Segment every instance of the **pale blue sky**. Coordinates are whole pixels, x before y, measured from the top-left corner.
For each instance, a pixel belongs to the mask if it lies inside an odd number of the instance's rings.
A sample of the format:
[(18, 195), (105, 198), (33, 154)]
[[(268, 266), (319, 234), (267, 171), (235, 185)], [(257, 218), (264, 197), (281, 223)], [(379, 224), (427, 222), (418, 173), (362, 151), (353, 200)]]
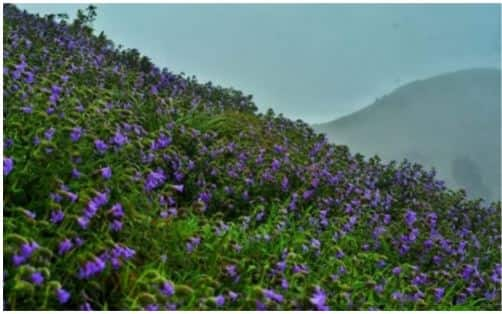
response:
[[(445, 72), (474, 67), (500, 67), (500, 5), (344, 5), (338, 4), (316, 5), (245, 5), (109, 4), (98, 4), (98, 18), (93, 25), (98, 32), (102, 30), (117, 44), (136, 49), (152, 59), (158, 66), (195, 76), (201, 81), (211, 80), (215, 84), (234, 87), (254, 96), (257, 106), (263, 111), (270, 107), (292, 119), (300, 118), (309, 123), (325, 122), (367, 106), (376, 98), (407, 82)], [(18, 6), (34, 13), (67, 13), (73, 17), (77, 9), (88, 5), (28, 4)]]

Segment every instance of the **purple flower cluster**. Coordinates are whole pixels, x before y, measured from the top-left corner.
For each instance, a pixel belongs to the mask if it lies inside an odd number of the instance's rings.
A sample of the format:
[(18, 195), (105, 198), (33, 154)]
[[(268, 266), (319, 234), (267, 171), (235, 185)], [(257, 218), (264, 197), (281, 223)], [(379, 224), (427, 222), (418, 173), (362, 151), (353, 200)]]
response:
[(81, 228), (85, 229), (87, 228), (89, 224), (91, 219), (95, 216), (98, 210), (107, 203), (108, 203), (109, 197), (108, 193), (106, 192), (99, 192), (96, 196), (89, 201), (83, 215), (78, 218), (78, 222), (81, 227)]
[(5, 176), (9, 175), (9, 173), (13, 170), (14, 166), (14, 162), (12, 158), (8, 157), (4, 157), (3, 164), (3, 175)]
[(324, 311), (328, 311), (330, 310), (329, 306), (326, 305), (327, 299), (327, 297), (324, 291), (318, 287), (316, 287), (316, 289), (314, 293), (310, 299), (309, 299), (311, 303), (315, 306), (317, 310)]
[(97, 257), (93, 259), (93, 260), (85, 262), (85, 264), (80, 268), (78, 276), (81, 279), (88, 279), (100, 273), (104, 270), (106, 266), (106, 262), (101, 259), (100, 257)]
[(144, 186), (146, 191), (151, 191), (160, 186), (164, 184), (167, 178), (163, 170), (162, 169), (158, 169), (158, 170), (150, 172), (148, 175)]
[(13, 256), (12, 260), (14, 265), (17, 266), (26, 262), (40, 246), (36, 242), (32, 241), (33, 242), (22, 244), (18, 252)]

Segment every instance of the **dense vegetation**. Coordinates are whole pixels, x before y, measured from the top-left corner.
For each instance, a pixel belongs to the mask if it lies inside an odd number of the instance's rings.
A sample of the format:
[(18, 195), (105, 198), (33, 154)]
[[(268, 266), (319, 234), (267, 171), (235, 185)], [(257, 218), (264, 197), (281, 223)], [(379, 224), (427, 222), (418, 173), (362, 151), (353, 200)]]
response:
[(250, 96), (161, 70), (135, 50), (118, 49), (104, 35), (92, 36), (93, 7), (70, 23), (52, 16), (32, 16), (11, 5), (4, 5), (4, 196), (4, 309), (270, 309), (500, 309), (500, 203), (485, 206), (447, 188), (434, 178), (434, 172), (408, 162), (383, 164), (376, 156), (365, 161), (361, 155), (352, 155), (345, 146), (332, 145), (301, 121), (294, 122), (272, 112), (258, 114)]

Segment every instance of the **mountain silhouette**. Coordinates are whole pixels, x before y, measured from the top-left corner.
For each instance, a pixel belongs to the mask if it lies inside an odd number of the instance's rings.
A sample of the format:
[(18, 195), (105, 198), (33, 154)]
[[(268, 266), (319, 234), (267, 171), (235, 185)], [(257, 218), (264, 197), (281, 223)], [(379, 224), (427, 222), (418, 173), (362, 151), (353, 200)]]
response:
[(326, 134), (332, 142), (349, 146), (352, 151), (368, 156), (376, 154), (386, 161), (407, 159), (436, 169), (439, 177), (445, 180), (452, 188), (464, 188), (471, 199), (480, 197), (490, 201), (500, 199), (500, 154), (501, 148), (500, 125), (500, 69), (470, 69), (440, 75), (430, 78), (409, 83), (378, 99), (371, 105), (352, 114), (330, 122), (312, 126), (318, 131)]

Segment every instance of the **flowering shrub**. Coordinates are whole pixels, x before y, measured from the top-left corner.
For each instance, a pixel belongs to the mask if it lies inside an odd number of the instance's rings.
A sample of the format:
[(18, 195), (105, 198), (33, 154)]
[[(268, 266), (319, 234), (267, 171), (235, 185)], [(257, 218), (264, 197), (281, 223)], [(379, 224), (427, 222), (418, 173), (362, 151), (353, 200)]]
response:
[(294, 122), (272, 112), (258, 114), (250, 96), (172, 73), (149, 64), (137, 52), (117, 49), (103, 34), (98, 37), (78, 23), (55, 22), (52, 16), (40, 17), (21, 12), (13, 5), (4, 5), (4, 308), (14, 310), (79, 310), (294, 309), (305, 310), (400, 309), (500, 309), (501, 268), (500, 257), (500, 203), (488, 205), (466, 199), (464, 193), (448, 190), (433, 172), (406, 161), (383, 164), (376, 156), (368, 159), (350, 153), (346, 147), (330, 144), (301, 121)]

